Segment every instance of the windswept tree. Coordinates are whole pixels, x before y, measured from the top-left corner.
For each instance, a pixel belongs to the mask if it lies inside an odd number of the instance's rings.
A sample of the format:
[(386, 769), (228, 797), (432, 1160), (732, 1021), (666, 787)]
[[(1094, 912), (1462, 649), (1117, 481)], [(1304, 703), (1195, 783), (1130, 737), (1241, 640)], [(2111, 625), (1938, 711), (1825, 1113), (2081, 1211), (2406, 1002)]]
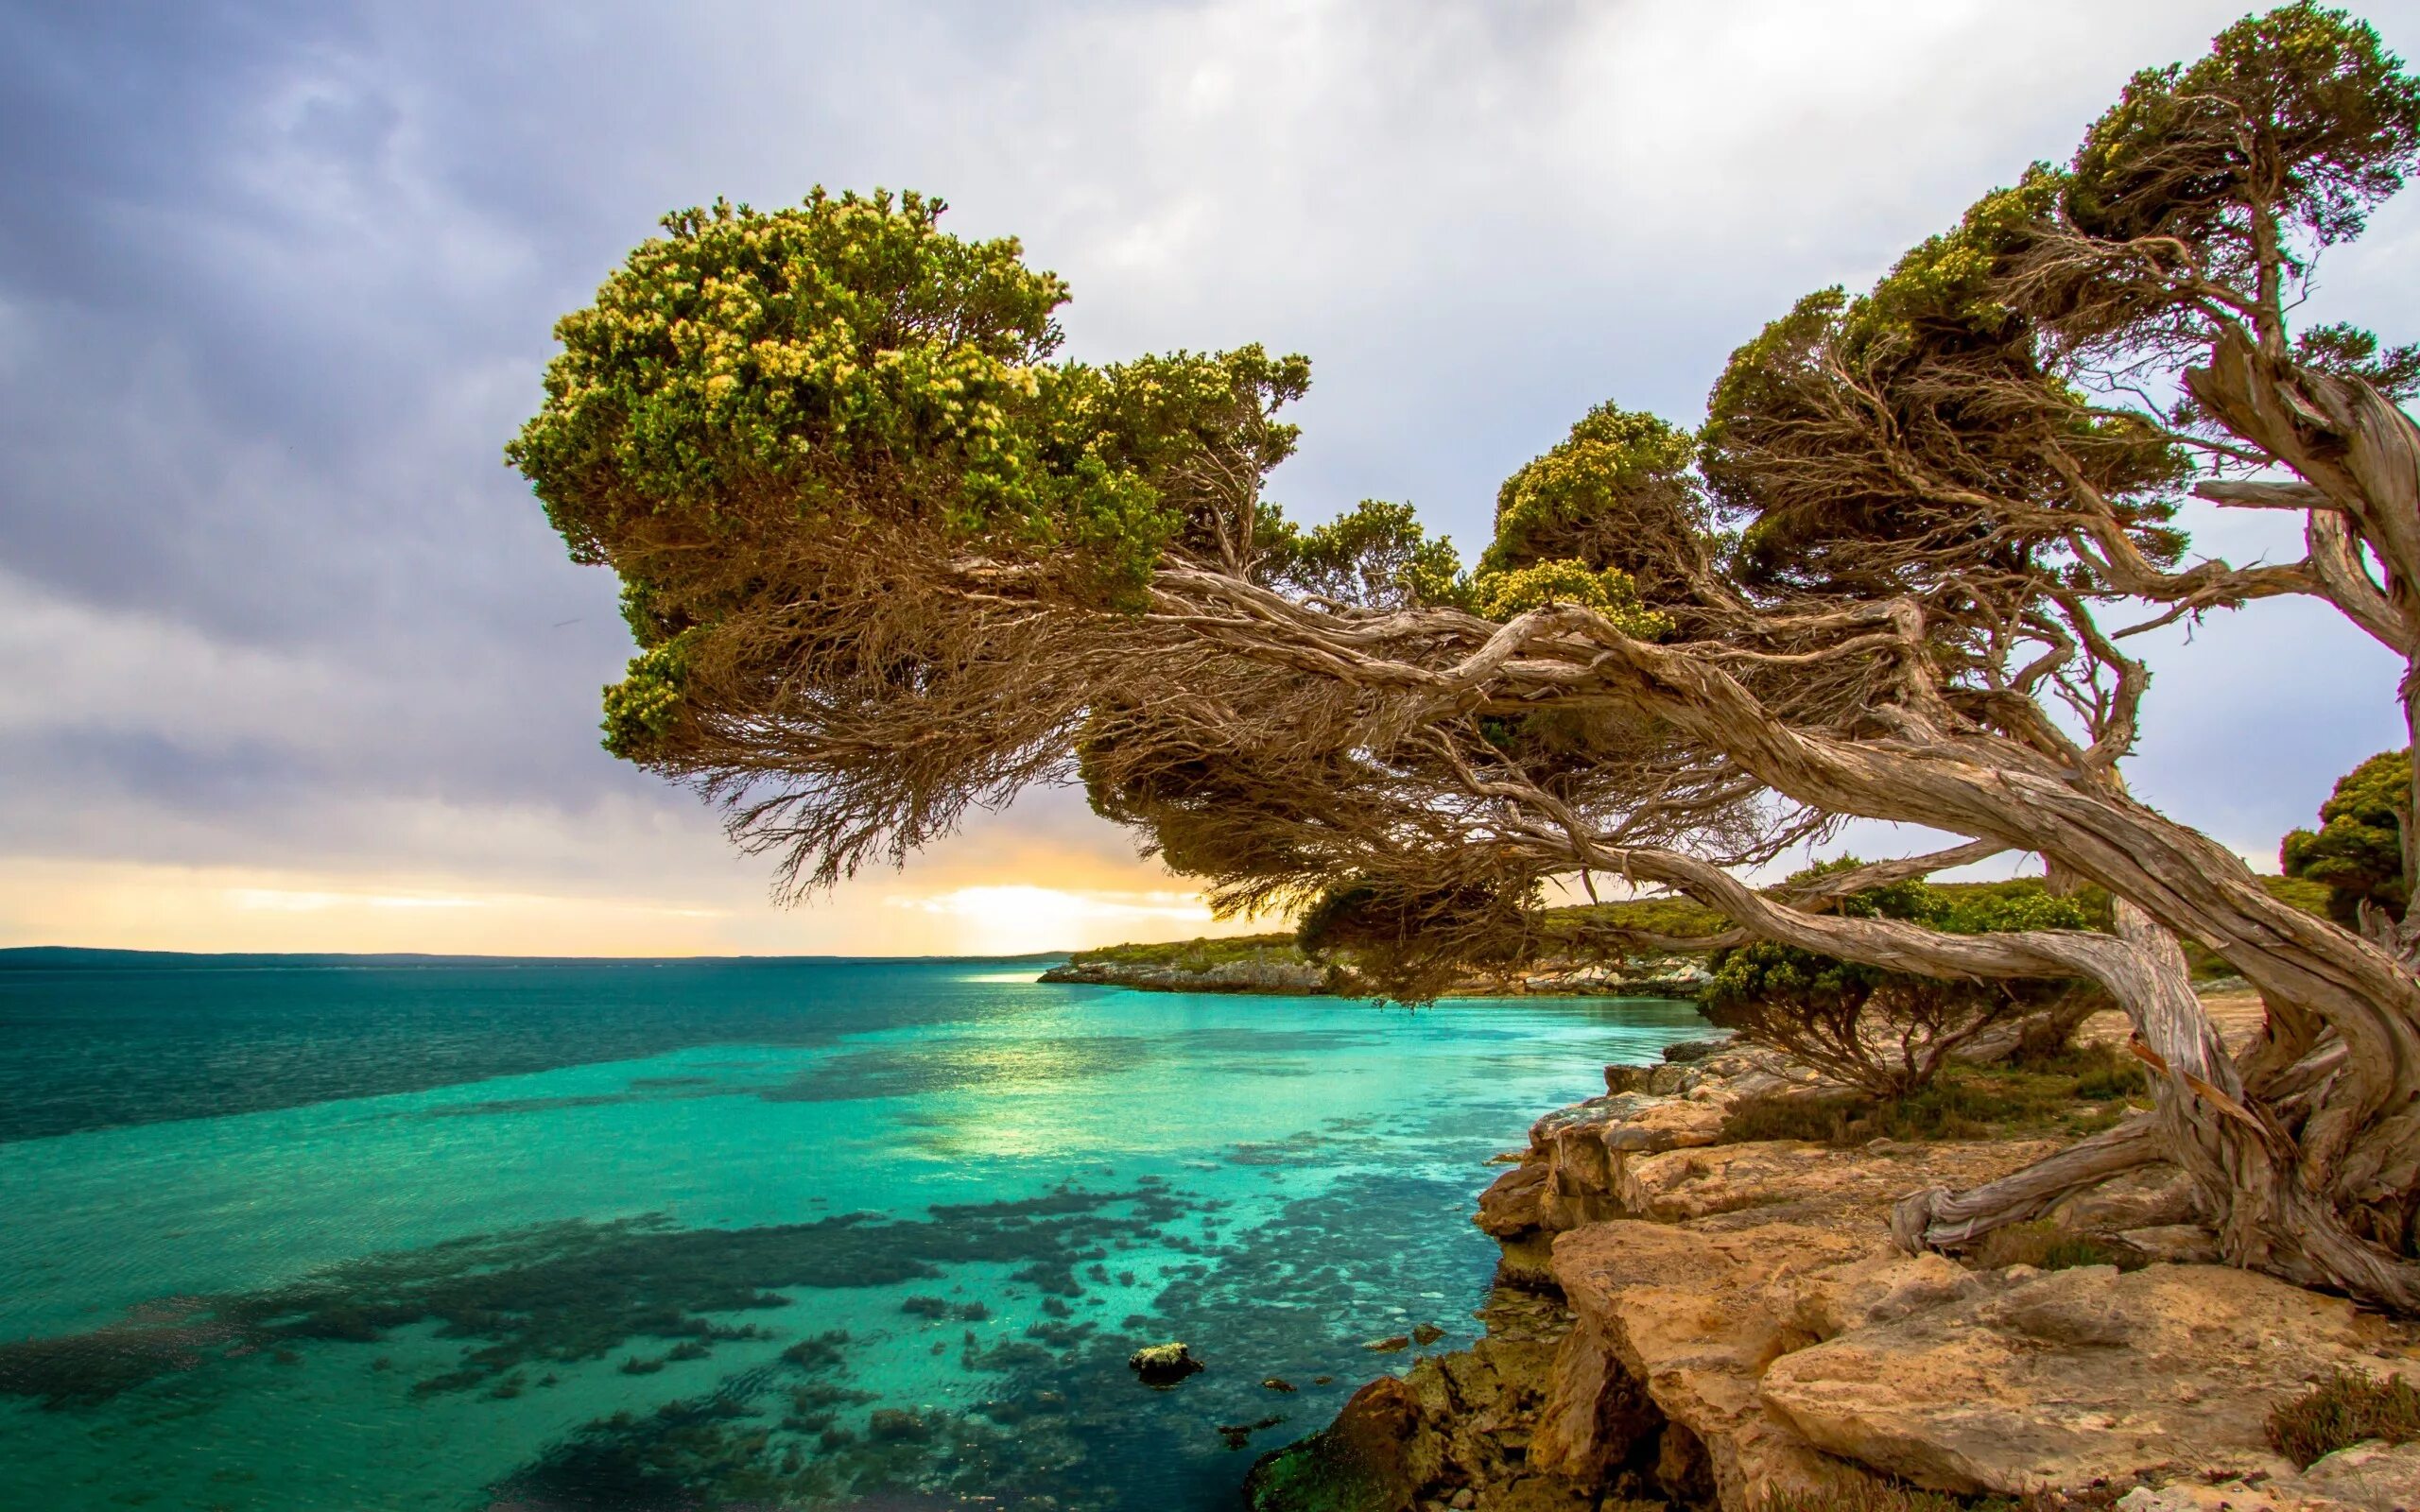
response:
[[(2420, 654), (2420, 435), (2397, 404), (2420, 380), (2420, 355), (2347, 326), (2293, 325), (2315, 260), (2399, 188), (2420, 147), (2420, 91), (2366, 26), (2306, 3), (2231, 26), (2200, 61), (2137, 74), (2064, 167), (2039, 163), (1906, 256), (1874, 289), (1813, 293), (1737, 351), (1716, 383), (1702, 430), (1604, 405), (1503, 487), (1495, 539), (1465, 576), (1403, 508), (1376, 504), (1314, 531), (1288, 524), (1261, 490), (1296, 438), (1277, 416), (1306, 386), (1306, 364), (1252, 348), (1093, 367), (1058, 358), (1060, 282), (1025, 266), (1014, 242), (955, 239), (930, 199), (823, 196), (774, 214), (721, 206), (672, 216), (560, 331), (544, 407), (510, 449), (577, 558), (615, 569), (641, 653), (606, 698), (609, 748), (718, 800), (738, 843), (779, 857), (784, 886), (809, 889), (908, 850), (1031, 782), (1081, 781), (1095, 804), (1230, 908), (1305, 907), (1412, 996), (1456, 961), (1515, 961), (1536, 945), (1546, 885), (1605, 878), (1689, 896), (1736, 922), (1736, 936), (1942, 981), (2086, 978), (2124, 1006), (2153, 1075), (2155, 1109), (1980, 1190), (1911, 1195), (1893, 1223), (1909, 1246), (1957, 1245), (2118, 1174), (2164, 1160), (2185, 1171), (2235, 1262), (2420, 1313), (2420, 987), (2404, 921), (2377, 907), (2353, 930), (2275, 902), (2233, 852), (2131, 798), (2122, 776), (2148, 677), (2132, 638), (2175, 620), (2291, 593), (2324, 600), (2410, 663)], [(2105, 889), (2114, 924), (1958, 933), (1834, 907), (1838, 899), (2005, 851), (2038, 852), (2056, 883)], [(1962, 843), (1765, 895), (1735, 876), (1856, 816), (1937, 828)], [(2297, 515), (2308, 547), (2300, 560), (2242, 566), (2194, 557), (2176, 517), (2187, 495)], [(2180, 937), (2204, 942), (2267, 999), (2267, 1035), (2231, 1056), (2189, 988)]]

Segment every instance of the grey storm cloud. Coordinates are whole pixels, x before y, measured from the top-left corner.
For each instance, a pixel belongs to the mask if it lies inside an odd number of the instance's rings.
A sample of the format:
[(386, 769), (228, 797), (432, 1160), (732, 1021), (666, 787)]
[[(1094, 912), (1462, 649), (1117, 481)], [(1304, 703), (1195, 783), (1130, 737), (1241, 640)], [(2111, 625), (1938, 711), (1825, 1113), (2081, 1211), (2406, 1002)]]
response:
[[(1273, 490), (1306, 519), (1369, 496), (1408, 498), (1467, 547), (1485, 538), (1495, 482), (1607, 397), (1691, 421), (1725, 352), (1807, 287), (1861, 281), (2031, 158), (2060, 156), (2134, 67), (2196, 52), (2239, 4), (1803, 5), (1305, 3), (648, 7), (185, 1), (0, 8), (0, 853), (367, 868), (406, 857), (461, 872), (613, 868), (614, 826), (714, 836), (710, 816), (596, 749), (596, 692), (629, 654), (608, 579), (569, 564), (499, 449), (535, 401), (550, 328), (666, 210), (717, 197), (786, 203), (814, 185), (919, 187), (949, 197), (961, 232), (1023, 234), (1032, 259), (1072, 278), (1071, 350), (1089, 358), (1258, 339), (1314, 357), (1305, 449)], [(2307, 816), (2336, 771), (2395, 738), (2387, 660), (2315, 611), (2265, 607), (2164, 639), (2137, 787), (2172, 811), (2255, 852)], [(2420, 334), (2406, 279), (2420, 213), (2401, 206), (2331, 264), (2324, 305), (2401, 339)], [(2238, 555), (2290, 550), (2270, 522), (2218, 520), (2203, 538)], [(2370, 7), (2391, 43), (2420, 46), (2420, 5)], [(1063, 799), (1017, 809), (1034, 829), (1096, 824)], [(413, 807), (455, 816), (453, 827), (395, 823)]]

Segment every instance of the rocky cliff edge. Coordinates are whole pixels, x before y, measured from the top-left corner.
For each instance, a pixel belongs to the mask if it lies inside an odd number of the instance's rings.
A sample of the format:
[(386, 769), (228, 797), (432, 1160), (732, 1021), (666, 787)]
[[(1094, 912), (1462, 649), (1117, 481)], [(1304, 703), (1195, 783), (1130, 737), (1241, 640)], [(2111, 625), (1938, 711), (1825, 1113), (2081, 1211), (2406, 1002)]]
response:
[(1982, 1505), (1991, 1497), (2130, 1512), (2420, 1512), (2420, 1442), (2358, 1444), (2299, 1469), (2270, 1445), (2268, 1415), (2340, 1372), (2420, 1382), (2420, 1332), (2329, 1297), (2222, 1265), (2177, 1190), (2152, 1177), (2068, 1204), (2049, 1221), (2128, 1264), (1989, 1267), (1894, 1249), (1884, 1218), (1896, 1196), (1930, 1185), (1963, 1186), (2014, 1170), (2055, 1146), (2028, 1140), (1872, 1144), (1851, 1150), (1797, 1142), (1718, 1143), (1729, 1111), (1742, 1100), (1821, 1094), (1813, 1075), (1762, 1052), (1724, 1048), (1690, 1065), (1608, 1069), (1609, 1093), (1541, 1118), (1523, 1151), (1481, 1198), (1476, 1222), (1505, 1246), (1486, 1337), (1474, 1349), (1426, 1358), (1359, 1391), (1326, 1431), (1263, 1457), (1247, 1488), (1254, 1512), (1566, 1512), (1907, 1506), (1910, 1488)]

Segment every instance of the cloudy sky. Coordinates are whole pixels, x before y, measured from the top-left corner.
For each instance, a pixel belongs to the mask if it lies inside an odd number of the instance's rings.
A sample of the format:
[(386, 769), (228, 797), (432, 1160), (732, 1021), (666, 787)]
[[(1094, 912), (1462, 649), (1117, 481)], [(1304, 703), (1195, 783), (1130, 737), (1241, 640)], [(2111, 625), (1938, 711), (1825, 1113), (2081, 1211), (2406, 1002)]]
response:
[[(947, 198), (958, 232), (1022, 235), (1031, 260), (1071, 279), (1070, 354), (1092, 359), (1258, 340), (1314, 358), (1305, 446), (1272, 491), (1308, 521), (1370, 496), (1408, 499), (1465, 546), (1483, 541), (1495, 482), (1607, 397), (1693, 422), (1723, 354), (1806, 288), (1862, 281), (2034, 157), (2061, 157), (2134, 67), (2191, 55), (2240, 10), (2229, 1), (1606, 0), (820, 5), (284, 0), (0, 5), (0, 944), (595, 953), (989, 951), (1192, 935), (1210, 927), (1194, 896), (1063, 792), (1034, 795), (914, 861), (797, 911), (768, 903), (766, 866), (732, 855), (707, 811), (596, 748), (596, 691), (630, 654), (605, 573), (570, 566), (499, 448), (534, 404), (550, 328), (666, 210), (724, 197), (778, 206), (815, 185), (917, 187)], [(2161, 645), (2136, 789), (2264, 864), (2340, 771), (2398, 738), (2389, 660), (2315, 610), (2266, 605)], [(2415, 336), (2419, 191), (2326, 265), (2319, 313)], [(2238, 557), (2290, 550), (2269, 521), (2197, 520), (2204, 545)], [(2399, 51), (2420, 51), (2420, 0), (2367, 9)]]

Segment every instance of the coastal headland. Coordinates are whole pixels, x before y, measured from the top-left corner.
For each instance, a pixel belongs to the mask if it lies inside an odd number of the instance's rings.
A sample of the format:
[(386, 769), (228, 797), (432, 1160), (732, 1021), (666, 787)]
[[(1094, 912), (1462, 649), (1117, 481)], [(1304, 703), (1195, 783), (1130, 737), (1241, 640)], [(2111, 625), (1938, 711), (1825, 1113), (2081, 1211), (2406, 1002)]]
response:
[[(1046, 982), (1103, 985), (1155, 991), (1365, 996), (1354, 984), (1349, 968), (1315, 959), (1301, 950), (1289, 934), (1270, 934), (1159, 945), (1124, 945), (1080, 953), (1042, 975)], [(1547, 956), (1520, 970), (1493, 974), (1468, 973), (1445, 995), (1462, 998), (1545, 995), (1651, 998), (1695, 1001), (1708, 977), (1702, 955), (1675, 954), (1615, 960)]]
[[(1891, 1205), (1913, 1190), (1965, 1187), (2015, 1171), (2127, 1108), (2135, 1095), (2118, 1015), (2101, 1014), (2051, 1063), (1960, 1065), (1927, 1107), (1865, 1105), (1771, 1051), (1724, 1042), (1673, 1046), (1664, 1066), (1607, 1066), (1605, 1094), (1544, 1115), (1478, 1202), (1475, 1222), (1503, 1246), (1483, 1339), (1370, 1383), (1323, 1431), (1263, 1456), (1247, 1487), (1253, 1512), (1599, 1512), (1610, 1508), (1899, 1512), (2115, 1506), (2129, 1512), (2397, 1512), (2420, 1502), (2420, 1395), (2395, 1380), (2420, 1383), (2420, 1332), (2324, 1294), (2224, 1265), (2184, 1182), (2163, 1166), (2058, 1205), (1957, 1255), (1903, 1253), (1890, 1234)], [(2260, 1001), (2240, 991), (2204, 999), (2231, 1040), (2259, 1032)]]

